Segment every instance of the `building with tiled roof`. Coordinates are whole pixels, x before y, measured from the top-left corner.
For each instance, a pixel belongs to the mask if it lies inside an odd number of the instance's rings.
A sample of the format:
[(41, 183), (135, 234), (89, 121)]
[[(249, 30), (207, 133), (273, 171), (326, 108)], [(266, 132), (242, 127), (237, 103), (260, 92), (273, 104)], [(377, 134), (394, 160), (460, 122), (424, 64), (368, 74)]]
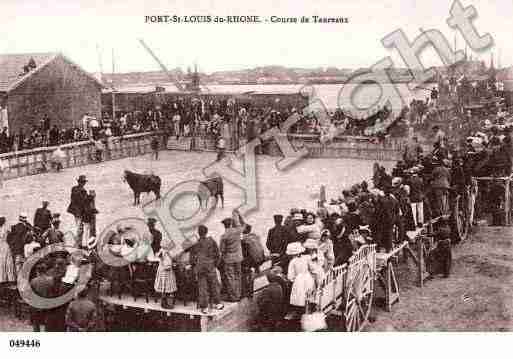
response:
[(28, 53), (26, 54), (0, 54), (0, 104), (3, 108), (7, 107), (10, 132), (16, 132), (21, 129), (27, 130), (38, 124), (46, 116), (50, 117), (51, 125), (56, 124), (62, 127), (78, 126), (85, 113), (99, 117), (101, 113), (101, 94), (102, 86), (101, 82), (60, 53)]

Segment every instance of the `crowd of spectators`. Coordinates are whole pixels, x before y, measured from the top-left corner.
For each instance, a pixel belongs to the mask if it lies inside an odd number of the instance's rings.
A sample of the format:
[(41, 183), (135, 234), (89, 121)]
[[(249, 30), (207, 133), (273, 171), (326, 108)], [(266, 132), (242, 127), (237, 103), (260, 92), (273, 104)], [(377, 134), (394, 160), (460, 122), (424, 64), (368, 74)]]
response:
[(292, 102), (288, 104), (278, 102), (271, 104), (238, 103), (232, 99), (218, 99), (214, 97), (204, 99), (190, 98), (178, 98), (143, 111), (117, 112), (113, 119), (111, 114), (105, 113), (98, 119), (86, 113), (80, 123), (73, 127), (63, 127), (54, 123), (50, 116), (45, 115), (38, 124), (12, 132), (5, 126), (0, 133), (0, 153), (4, 153), (42, 147), (53, 146), (82, 141), (103, 139), (137, 133), (160, 130), (168, 136), (183, 137), (199, 136), (205, 138), (238, 138), (241, 142), (250, 141), (274, 126), (281, 126), (291, 116), (300, 116), (288, 130), (289, 133), (318, 135), (332, 137), (339, 134), (362, 136), (366, 128), (384, 120), (390, 115), (390, 110), (384, 108), (368, 118), (353, 118), (339, 108), (334, 111), (305, 111), (299, 103)]

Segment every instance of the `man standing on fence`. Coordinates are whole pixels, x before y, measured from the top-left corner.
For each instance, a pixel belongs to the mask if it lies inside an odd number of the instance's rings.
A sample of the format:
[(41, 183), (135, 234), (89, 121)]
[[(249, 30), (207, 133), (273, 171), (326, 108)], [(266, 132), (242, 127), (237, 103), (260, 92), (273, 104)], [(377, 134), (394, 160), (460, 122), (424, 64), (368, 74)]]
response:
[(77, 239), (80, 245), (82, 242), (82, 237), (84, 229), (84, 225), (83, 218), (85, 211), (85, 206), (87, 205), (88, 195), (86, 189), (84, 188), (87, 180), (85, 175), (80, 175), (77, 180), (78, 184), (72, 187), (71, 193), (70, 204), (68, 207), (67, 212), (72, 214), (74, 217), (77, 230)]

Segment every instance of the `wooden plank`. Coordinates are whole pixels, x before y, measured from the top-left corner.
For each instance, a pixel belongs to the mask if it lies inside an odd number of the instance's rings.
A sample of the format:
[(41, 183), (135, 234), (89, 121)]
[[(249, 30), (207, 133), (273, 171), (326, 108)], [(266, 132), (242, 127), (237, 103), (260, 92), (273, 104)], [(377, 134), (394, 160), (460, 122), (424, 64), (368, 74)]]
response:
[(196, 303), (192, 302), (187, 305), (183, 305), (180, 301), (176, 301), (174, 309), (166, 309), (161, 307), (160, 303), (156, 303), (152, 301), (148, 303), (145, 301), (137, 301), (127, 295), (122, 295), (120, 299), (118, 296), (111, 296), (103, 294), (98, 297), (103, 302), (108, 304), (121, 306), (125, 309), (131, 309), (129, 308), (174, 314), (180, 314), (190, 316), (205, 316), (219, 319), (230, 313), (237, 305), (237, 303), (223, 303), (226, 307), (220, 311), (213, 311), (207, 314), (203, 314), (200, 309), (196, 307)]

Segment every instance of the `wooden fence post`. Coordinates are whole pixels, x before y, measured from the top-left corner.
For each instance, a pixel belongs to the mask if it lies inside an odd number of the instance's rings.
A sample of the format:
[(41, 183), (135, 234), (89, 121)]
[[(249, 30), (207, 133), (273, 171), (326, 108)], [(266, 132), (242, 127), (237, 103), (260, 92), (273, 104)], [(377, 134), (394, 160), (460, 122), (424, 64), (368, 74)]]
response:
[(419, 287), (423, 288), (424, 275), (423, 271), (424, 267), (424, 238), (422, 235), (417, 242), (418, 246), (417, 251), (418, 249), (418, 279)]

